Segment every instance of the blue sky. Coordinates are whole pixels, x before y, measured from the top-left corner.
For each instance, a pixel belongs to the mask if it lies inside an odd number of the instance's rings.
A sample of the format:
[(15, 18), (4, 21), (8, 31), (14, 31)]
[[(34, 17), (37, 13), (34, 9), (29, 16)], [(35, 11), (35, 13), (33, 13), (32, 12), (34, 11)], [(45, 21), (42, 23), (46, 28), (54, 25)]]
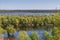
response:
[(5, 10), (9, 9), (13, 9), (11, 10), (18, 9), (24, 9), (22, 10), (27, 9), (57, 9), (55, 8), (59, 9), (60, 7), (60, 0), (0, 0), (0, 9), (7, 9)]

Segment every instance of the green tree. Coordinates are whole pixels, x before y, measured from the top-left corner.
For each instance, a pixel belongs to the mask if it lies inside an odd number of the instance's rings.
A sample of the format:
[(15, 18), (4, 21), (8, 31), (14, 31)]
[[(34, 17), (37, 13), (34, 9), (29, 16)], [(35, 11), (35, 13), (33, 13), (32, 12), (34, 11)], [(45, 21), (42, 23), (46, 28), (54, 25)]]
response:
[(54, 27), (53, 32), (52, 30), (52, 35), (53, 35), (55, 40), (60, 40), (60, 29), (58, 27)]
[(40, 37), (37, 32), (32, 32), (30, 35), (31, 39), (34, 40), (40, 40)]
[(5, 31), (0, 25), (0, 34), (2, 34), (6, 33), (6, 29)]
[(32, 39), (28, 36), (26, 31), (20, 31), (18, 35), (18, 39), (21, 40), (30, 40)]
[(47, 40), (55, 40), (53, 36), (49, 35), (48, 35), (46, 39)]
[(15, 35), (13, 35), (16, 31), (16, 30), (13, 25), (11, 25), (9, 24), (6, 28), (8, 35), (8, 37), (12, 36), (10, 35), (11, 33), (13, 37)]
[(51, 34), (50, 36), (48, 31), (44, 31), (44, 40), (55, 40), (53, 36)]

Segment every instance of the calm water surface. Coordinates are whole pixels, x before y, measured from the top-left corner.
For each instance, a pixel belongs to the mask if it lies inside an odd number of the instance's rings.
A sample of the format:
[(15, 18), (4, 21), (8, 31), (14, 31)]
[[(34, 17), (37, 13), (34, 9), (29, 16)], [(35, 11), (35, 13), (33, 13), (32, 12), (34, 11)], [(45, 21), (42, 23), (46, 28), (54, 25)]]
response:
[(0, 15), (35, 15), (33, 14), (40, 15), (50, 15), (55, 13), (49, 12), (42, 12), (38, 13), (26, 12), (0, 12)]

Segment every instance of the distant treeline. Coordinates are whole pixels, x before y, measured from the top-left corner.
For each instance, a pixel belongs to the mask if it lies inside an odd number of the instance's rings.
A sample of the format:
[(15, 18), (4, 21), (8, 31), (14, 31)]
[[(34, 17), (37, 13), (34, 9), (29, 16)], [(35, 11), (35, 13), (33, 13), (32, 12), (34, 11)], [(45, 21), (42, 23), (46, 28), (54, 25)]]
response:
[(33, 12), (37, 13), (42, 12), (54, 12), (52, 13), (60, 12), (60, 10), (0, 10), (0, 12)]

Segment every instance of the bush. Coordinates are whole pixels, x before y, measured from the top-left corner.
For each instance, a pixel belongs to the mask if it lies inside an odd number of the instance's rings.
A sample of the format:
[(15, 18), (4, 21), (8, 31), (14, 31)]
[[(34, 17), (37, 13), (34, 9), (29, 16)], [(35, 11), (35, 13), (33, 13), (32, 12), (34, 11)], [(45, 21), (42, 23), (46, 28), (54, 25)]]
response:
[(20, 33), (19, 31), (18, 38), (20, 40), (31, 40), (29, 36), (28, 36), (26, 31), (21, 31)]
[(31, 39), (34, 40), (40, 40), (40, 37), (37, 32), (32, 32), (30, 35)]
[(51, 34), (50, 36), (48, 31), (44, 31), (44, 35), (43, 33), (44, 36), (44, 40), (55, 40), (53, 36)]

